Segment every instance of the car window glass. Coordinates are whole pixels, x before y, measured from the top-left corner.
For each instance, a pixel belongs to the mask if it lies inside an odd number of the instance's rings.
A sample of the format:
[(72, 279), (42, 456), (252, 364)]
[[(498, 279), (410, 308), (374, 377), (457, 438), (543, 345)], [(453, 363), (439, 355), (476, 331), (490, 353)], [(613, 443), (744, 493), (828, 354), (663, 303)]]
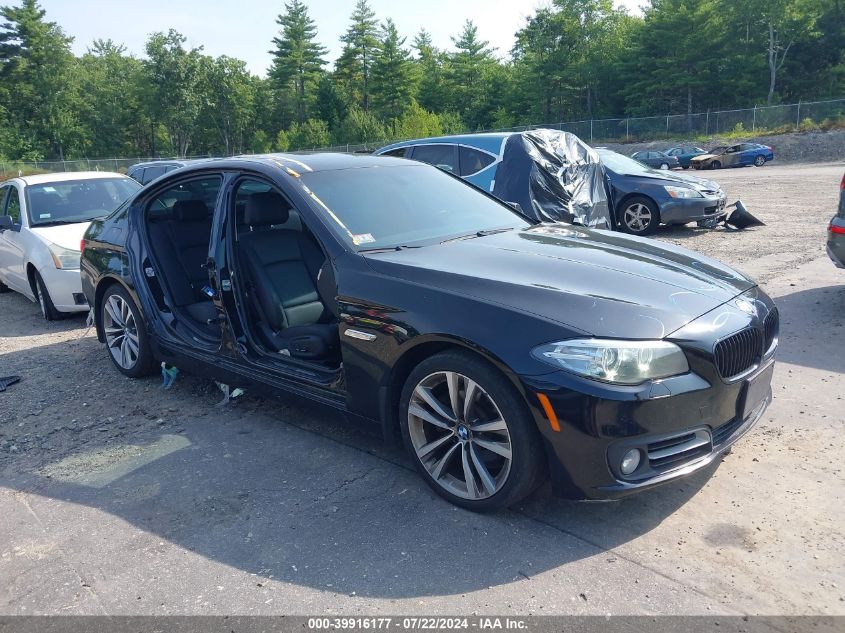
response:
[(9, 190), (9, 186), (0, 188), (0, 215), (5, 215), (6, 201), (7, 195)]
[(28, 186), (26, 192), (28, 204), (27, 209), (31, 227), (51, 224), (65, 224), (90, 221), (108, 215), (125, 200), (140, 189), (139, 183), (123, 176), (110, 178), (93, 178), (42, 183)]
[(407, 147), (403, 147), (388, 151), (381, 155), (387, 156), (398, 157), (405, 157), (406, 153), (407, 153), (408, 149)]
[(459, 148), (460, 176), (468, 176), (474, 174), (482, 170), (494, 162), (495, 158), (488, 153), (472, 148), (461, 146)]
[(155, 166), (151, 167), (148, 167), (145, 169), (143, 182), (145, 184), (150, 182), (163, 175), (166, 171), (166, 167), (162, 166)]
[(525, 219), (507, 206), (455, 177), (423, 165), (410, 164), (391, 167), (320, 171), (302, 174), (301, 181), (308, 187), (326, 218), (349, 244), (362, 249), (431, 244), (457, 236), (474, 235), (479, 231), (529, 226)]
[(137, 168), (136, 169), (132, 169), (128, 171), (127, 175), (132, 178), (139, 182), (143, 182), (144, 168)]
[(415, 160), (433, 165), (450, 172), (456, 172), (454, 161), (454, 146), (445, 144), (437, 144), (435, 145), (424, 145), (415, 147), (412, 157)]
[(6, 207), (6, 215), (10, 216), (16, 224), (20, 223), (21, 208), (20, 195), (18, 189), (12, 185), (9, 189), (8, 197)]
[(181, 200), (201, 200), (206, 206), (210, 215), (213, 212), (221, 185), (221, 177), (213, 175), (182, 182), (159, 193), (149, 205), (148, 214), (148, 219), (168, 218), (172, 217), (172, 211), (175, 204)]
[(302, 223), (298, 212), (284, 195), (275, 188), (265, 182), (251, 179), (247, 179), (238, 183), (234, 198), (236, 211), (237, 228), (239, 234), (249, 230), (249, 226), (246, 223), (245, 211), (250, 199), (253, 195), (274, 192), (283, 198), (289, 209), (287, 222), (272, 226), (275, 228), (281, 228), (298, 231), (302, 231)]

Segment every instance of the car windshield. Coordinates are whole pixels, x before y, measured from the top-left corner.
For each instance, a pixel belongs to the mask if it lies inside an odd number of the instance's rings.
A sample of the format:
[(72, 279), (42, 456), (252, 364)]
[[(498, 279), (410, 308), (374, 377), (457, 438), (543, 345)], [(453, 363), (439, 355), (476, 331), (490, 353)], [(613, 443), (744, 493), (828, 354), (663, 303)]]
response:
[(602, 163), (609, 170), (617, 174), (634, 176), (639, 175), (654, 175), (654, 170), (635, 160), (610, 150), (597, 150)]
[(719, 146), (709, 151), (709, 154), (714, 155), (725, 153), (728, 149), (728, 147), (726, 146)]
[(64, 181), (31, 185), (26, 188), (30, 226), (38, 226), (86, 222), (109, 214), (130, 196), (140, 189), (141, 185), (129, 178), (99, 178), (91, 179)]
[(433, 167), (410, 163), (405, 166), (384, 166), (315, 172), (302, 175), (301, 180), (333, 218), (347, 242), (361, 250), (415, 246), (437, 243), (455, 237), (508, 228), (524, 228), (531, 225), (526, 219), (499, 202), (485, 195), (466, 183)]

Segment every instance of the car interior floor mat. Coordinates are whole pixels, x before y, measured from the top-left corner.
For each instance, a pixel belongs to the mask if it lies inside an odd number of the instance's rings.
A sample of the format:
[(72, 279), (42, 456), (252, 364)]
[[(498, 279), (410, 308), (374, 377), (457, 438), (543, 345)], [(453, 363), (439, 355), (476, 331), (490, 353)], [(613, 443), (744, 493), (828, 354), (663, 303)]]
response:
[(5, 377), (0, 377), (0, 392), (6, 391), (8, 387), (20, 381), (22, 377), (18, 376), (9, 376)]

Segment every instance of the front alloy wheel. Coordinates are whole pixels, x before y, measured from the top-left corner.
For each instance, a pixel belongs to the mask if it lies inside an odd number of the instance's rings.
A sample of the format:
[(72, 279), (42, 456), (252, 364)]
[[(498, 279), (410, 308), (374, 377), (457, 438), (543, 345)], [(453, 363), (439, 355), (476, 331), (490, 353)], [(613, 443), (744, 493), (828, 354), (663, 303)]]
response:
[(766, 161), (764, 156), (761, 155), (756, 157), (754, 161), (754, 165), (758, 167), (762, 167), (764, 165)]
[(101, 301), (101, 317), (102, 331), (111, 360), (120, 371), (129, 377), (138, 377), (148, 374), (152, 367), (153, 360), (139, 316), (138, 308), (123, 288), (116, 285), (109, 289)]
[(432, 488), (447, 500), (472, 510), (483, 511), (506, 507), (522, 499), (536, 487), (542, 474), (542, 450), (536, 428), (524, 403), (513, 387), (497, 370), (470, 354), (461, 352), (446, 352), (425, 360), (413, 371), (404, 388), (400, 405), (403, 417), (402, 431), (407, 446), (418, 468)]
[(507, 479), (512, 463), (511, 441), (507, 423), (498, 407), (489, 394), (470, 378), (454, 371), (442, 371), (427, 376), (414, 389), (408, 409), (410, 438), (417, 457), (433, 479), (450, 493), (462, 498), (472, 500), (489, 498), (501, 489)]
[(622, 222), (622, 227), (625, 232), (636, 235), (649, 235), (655, 231), (660, 222), (659, 213), (654, 203), (647, 198), (638, 196), (630, 199), (624, 205), (621, 216)]

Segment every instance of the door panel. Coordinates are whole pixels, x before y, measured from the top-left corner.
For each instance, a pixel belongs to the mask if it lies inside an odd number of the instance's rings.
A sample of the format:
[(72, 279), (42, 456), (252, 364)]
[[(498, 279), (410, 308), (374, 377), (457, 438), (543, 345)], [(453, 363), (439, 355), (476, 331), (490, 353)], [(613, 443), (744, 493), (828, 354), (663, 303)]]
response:
[(24, 263), (24, 249), (22, 232), (29, 229), (23, 228), (23, 211), (20, 193), (15, 185), (11, 185), (6, 188), (4, 204), (0, 211), (4, 215), (12, 216), (19, 230), (6, 230), (0, 233), (0, 277), (6, 285), (28, 296), (32, 295), (25, 272)]

